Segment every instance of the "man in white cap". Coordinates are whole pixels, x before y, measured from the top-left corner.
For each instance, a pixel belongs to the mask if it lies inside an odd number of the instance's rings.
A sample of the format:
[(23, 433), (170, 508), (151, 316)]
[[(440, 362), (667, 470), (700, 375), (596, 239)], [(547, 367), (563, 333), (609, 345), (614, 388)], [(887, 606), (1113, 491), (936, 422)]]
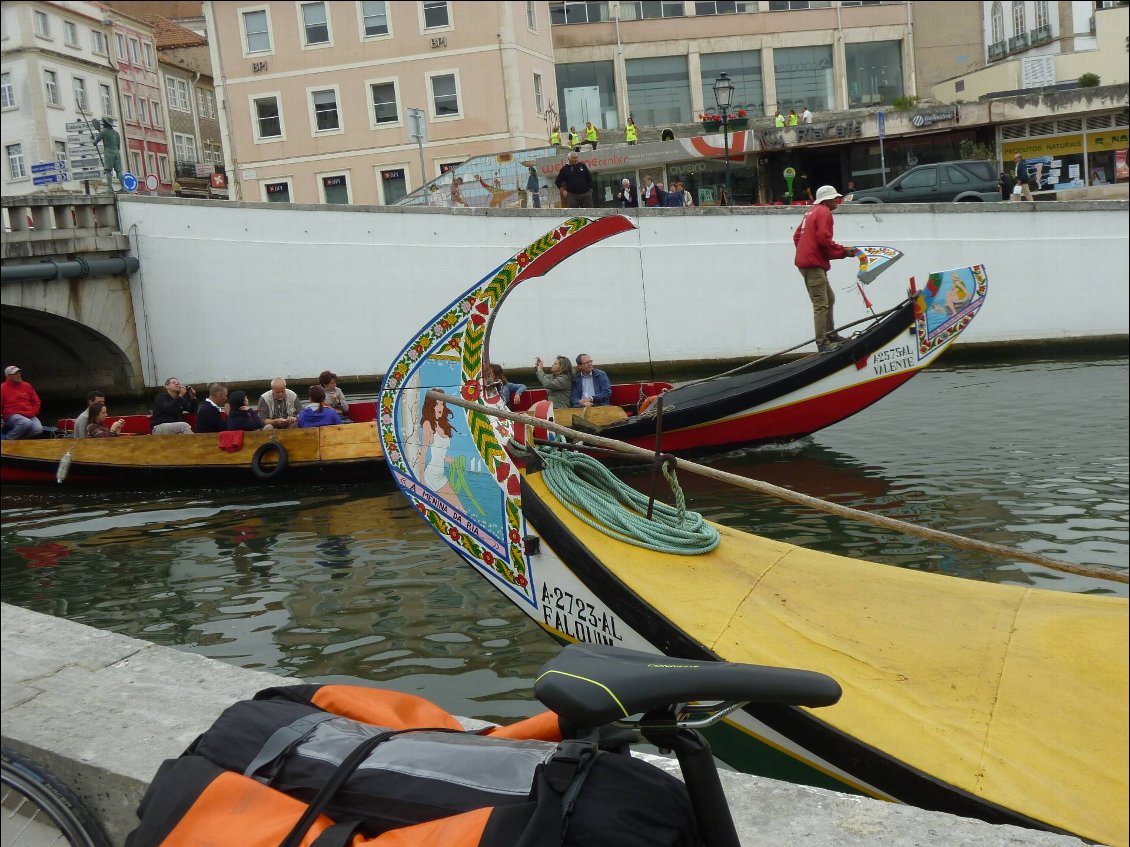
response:
[(31, 384), (23, 381), (21, 369), (14, 365), (9, 365), (4, 370), (5, 380), (0, 386), (0, 412), (2, 412), (2, 438), (15, 440), (39, 437), (44, 428), (38, 418), (41, 406), (40, 399)]
[(817, 190), (814, 204), (805, 215), (792, 237), (796, 246), (795, 264), (803, 277), (813, 308), (815, 341), (820, 352), (836, 349), (843, 340), (836, 332), (833, 316), (834, 295), (827, 278), (831, 260), (858, 255), (857, 248), (843, 246), (834, 241), (832, 211), (839, 206), (841, 196), (834, 186), (824, 185)]

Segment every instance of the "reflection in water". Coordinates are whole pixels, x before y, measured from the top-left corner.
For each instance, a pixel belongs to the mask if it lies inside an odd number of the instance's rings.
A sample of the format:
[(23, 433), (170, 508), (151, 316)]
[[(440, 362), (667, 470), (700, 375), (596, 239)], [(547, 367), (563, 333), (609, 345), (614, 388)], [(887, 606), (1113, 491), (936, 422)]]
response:
[[(194, 492), (88, 493), (67, 489), (4, 488), (2, 600), (243, 666), (319, 682), (363, 680), (429, 696), (454, 713), (502, 720), (538, 711), (529, 694), (535, 670), (556, 651), (556, 646), (439, 541), (388, 481), (351, 486), (286, 486)], [(766, 481), (830, 501), (1075, 562), (1127, 569), (1127, 362), (1051, 363), (928, 371), (870, 410), (788, 449), (738, 451), (705, 460), (717, 468)], [(817, 549), (970, 578), (1082, 592), (1126, 593), (1126, 587), (946, 547), (741, 491), (683, 472), (678, 475), (691, 507), (724, 524)], [(650, 473), (626, 468), (624, 478), (646, 491)]]

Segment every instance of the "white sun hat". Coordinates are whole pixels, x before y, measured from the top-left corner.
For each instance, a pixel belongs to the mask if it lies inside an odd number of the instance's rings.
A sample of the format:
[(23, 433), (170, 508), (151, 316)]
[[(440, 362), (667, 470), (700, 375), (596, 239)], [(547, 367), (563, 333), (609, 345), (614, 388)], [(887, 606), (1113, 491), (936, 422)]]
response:
[(819, 188), (816, 193), (815, 202), (820, 203), (830, 199), (837, 198), (842, 196), (832, 185), (824, 185)]

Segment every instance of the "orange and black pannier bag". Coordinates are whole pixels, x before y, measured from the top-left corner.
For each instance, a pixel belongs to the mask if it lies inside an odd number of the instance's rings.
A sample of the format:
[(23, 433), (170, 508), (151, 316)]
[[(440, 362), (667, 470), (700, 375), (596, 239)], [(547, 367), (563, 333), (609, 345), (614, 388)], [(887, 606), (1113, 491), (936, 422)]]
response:
[(127, 847), (526, 847), (565, 845), (590, 847), (693, 847), (697, 842), (693, 812), (685, 786), (677, 778), (627, 753), (627, 746), (610, 735), (568, 739), (569, 727), (550, 711), (505, 727), (466, 732), (452, 715), (420, 697), (386, 690), (338, 685), (300, 685), (267, 689), (230, 707), (178, 758), (163, 763), (139, 807), (140, 826), (127, 838)]

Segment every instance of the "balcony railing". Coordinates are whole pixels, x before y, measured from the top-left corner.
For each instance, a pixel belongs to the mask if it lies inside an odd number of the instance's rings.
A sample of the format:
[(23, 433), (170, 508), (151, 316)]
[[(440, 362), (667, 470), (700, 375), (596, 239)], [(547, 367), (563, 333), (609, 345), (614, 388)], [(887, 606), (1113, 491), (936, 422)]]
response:
[(988, 57), (990, 61), (1001, 58), (1007, 53), (1007, 46), (1004, 40), (990, 44), (988, 50)]
[(1050, 24), (1046, 24), (1029, 31), (1030, 44), (1034, 46), (1052, 40), (1052, 33)]
[(1008, 48), (1009, 52), (1012, 52), (1025, 49), (1029, 46), (1028, 37), (1027, 33), (1023, 33), (1008, 39)]

